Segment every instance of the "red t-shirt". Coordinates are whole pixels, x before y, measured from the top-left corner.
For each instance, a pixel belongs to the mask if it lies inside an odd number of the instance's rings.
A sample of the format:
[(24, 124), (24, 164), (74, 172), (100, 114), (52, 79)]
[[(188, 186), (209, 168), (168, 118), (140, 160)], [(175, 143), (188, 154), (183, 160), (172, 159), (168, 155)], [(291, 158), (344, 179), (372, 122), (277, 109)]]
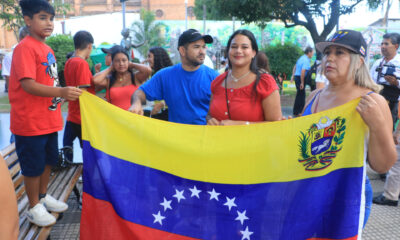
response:
[[(233, 88), (228, 88), (227, 91), (231, 120), (249, 121), (253, 122), (264, 121), (264, 113), (262, 105), (262, 101), (278, 88), (275, 81), (271, 75), (267, 74), (262, 74), (256, 89), (257, 97), (254, 99), (254, 90), (253, 90), (255, 82), (243, 87), (235, 89)], [(227, 72), (225, 72), (217, 77), (211, 84), (212, 100), (210, 107), (210, 115), (220, 121), (225, 120), (229, 118), (227, 109), (226, 94), (225, 88), (223, 85)]]
[(10, 128), (13, 134), (24, 136), (34, 136), (47, 134), (62, 130), (63, 122), (59, 103), (55, 111), (48, 110), (52, 103), (52, 97), (44, 97), (32, 95), (23, 90), (20, 80), (27, 78), (35, 80), (38, 83), (49, 86), (55, 86), (57, 76), (56, 72), (57, 66), (54, 53), (50, 47), (43, 43), (27, 35), (14, 49), (9, 86), (9, 98), (11, 106), (10, 119)]
[[(92, 77), (93, 77), (88, 64), (85, 60), (79, 57), (72, 57), (65, 63), (64, 74), (65, 80), (67, 86), (74, 86), (74, 87), (82, 85), (92, 85), (88, 90), (89, 93), (95, 94), (93, 86), (91, 83)], [(69, 101), (68, 108), (68, 114), (67, 121), (69, 121), (77, 124), (81, 124), (81, 118), (80, 111), (79, 100), (74, 101)]]
[(125, 110), (128, 110), (131, 105), (131, 100), (132, 94), (140, 87), (132, 84), (121, 87), (111, 87), (109, 91), (107, 91), (106, 95), (106, 99), (112, 104), (121, 108)]

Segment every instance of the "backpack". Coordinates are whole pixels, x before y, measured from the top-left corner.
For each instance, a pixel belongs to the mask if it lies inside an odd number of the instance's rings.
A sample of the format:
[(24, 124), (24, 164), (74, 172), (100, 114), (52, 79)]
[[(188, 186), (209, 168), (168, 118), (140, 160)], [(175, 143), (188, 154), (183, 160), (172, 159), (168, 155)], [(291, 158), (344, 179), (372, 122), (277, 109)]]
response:
[(307, 72), (304, 81), (305, 81), (305, 85), (309, 85), (312, 90), (315, 89), (316, 84), (315, 80), (316, 76), (316, 72), (318, 68), (319, 64), (317, 61), (316, 61)]

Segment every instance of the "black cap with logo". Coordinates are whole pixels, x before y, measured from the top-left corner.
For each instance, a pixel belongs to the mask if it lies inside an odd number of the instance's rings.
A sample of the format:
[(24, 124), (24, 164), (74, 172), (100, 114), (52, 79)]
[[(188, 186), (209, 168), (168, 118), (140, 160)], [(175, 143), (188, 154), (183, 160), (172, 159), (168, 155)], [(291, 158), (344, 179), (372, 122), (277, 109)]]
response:
[(188, 43), (194, 42), (201, 39), (204, 39), (205, 43), (211, 43), (213, 42), (213, 38), (209, 35), (202, 35), (201, 33), (194, 29), (188, 29), (180, 35), (178, 43), (178, 48)]
[(326, 47), (333, 45), (340, 46), (345, 48), (364, 57), (366, 56), (366, 52), (367, 46), (366, 42), (363, 36), (360, 32), (352, 30), (341, 30), (337, 32), (332, 36), (326, 40), (327, 41), (317, 43), (316, 46), (317, 50), (323, 53)]

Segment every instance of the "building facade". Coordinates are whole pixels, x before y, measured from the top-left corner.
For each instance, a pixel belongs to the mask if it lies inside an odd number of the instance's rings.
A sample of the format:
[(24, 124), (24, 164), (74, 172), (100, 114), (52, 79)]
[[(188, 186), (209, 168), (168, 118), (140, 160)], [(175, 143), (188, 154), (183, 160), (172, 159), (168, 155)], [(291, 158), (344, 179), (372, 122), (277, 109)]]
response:
[[(187, 8), (187, 16), (188, 20), (195, 20), (193, 9), (195, 0), (127, 0), (125, 3), (125, 10), (129, 13), (139, 12), (141, 8), (155, 12), (156, 18), (158, 20), (185, 20), (186, 16), (185, 11), (185, 5)], [(57, 19), (67, 18), (77, 16), (85, 16), (105, 13), (120, 12), (122, 11), (122, 5), (120, 0), (64, 0), (64, 3), (69, 5), (69, 10), (65, 15), (56, 15)], [(8, 29), (5, 26), (0, 28), (0, 49), (10, 50), (13, 45), (17, 43), (16, 37), (13, 31)], [(0, 27), (4, 23), (0, 19)]]

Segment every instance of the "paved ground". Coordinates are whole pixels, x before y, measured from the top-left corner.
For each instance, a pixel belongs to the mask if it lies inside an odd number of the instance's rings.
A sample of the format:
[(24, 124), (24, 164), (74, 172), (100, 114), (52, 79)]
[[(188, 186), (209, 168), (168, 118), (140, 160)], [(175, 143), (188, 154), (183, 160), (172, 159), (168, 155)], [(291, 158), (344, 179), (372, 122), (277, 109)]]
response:
[[(400, 207), (381, 206), (374, 204), (372, 210), (370, 217), (362, 236), (364, 240), (379, 240), (383, 239), (388, 240), (400, 240)], [(51, 239), (61, 239), (70, 240), (79, 239), (80, 216), (81, 212), (79, 208), (78, 202), (73, 192), (68, 200), (69, 207), (68, 211), (63, 214), (63, 216), (52, 229), (51, 235)], [(374, 192), (374, 196), (379, 195), (383, 190), (384, 181), (380, 180), (378, 175), (368, 168), (368, 172)], [(4, 80), (0, 80), (0, 97), (6, 95), (4, 92)], [(294, 99), (282, 99), (282, 105), (286, 105), (290, 106), (293, 100)], [(283, 111), (285, 115), (291, 115), (291, 107), (283, 107)], [(80, 190), (81, 188), (81, 183), (77, 183)]]

